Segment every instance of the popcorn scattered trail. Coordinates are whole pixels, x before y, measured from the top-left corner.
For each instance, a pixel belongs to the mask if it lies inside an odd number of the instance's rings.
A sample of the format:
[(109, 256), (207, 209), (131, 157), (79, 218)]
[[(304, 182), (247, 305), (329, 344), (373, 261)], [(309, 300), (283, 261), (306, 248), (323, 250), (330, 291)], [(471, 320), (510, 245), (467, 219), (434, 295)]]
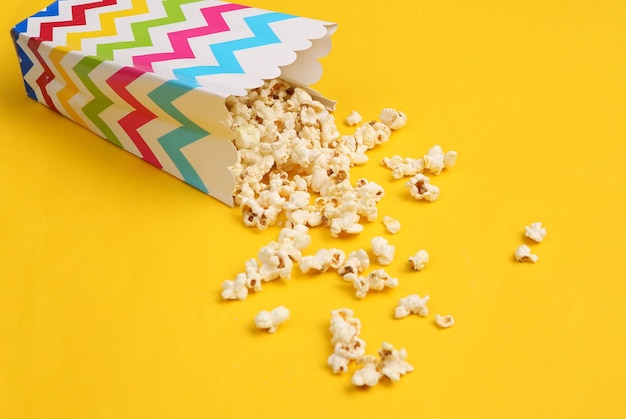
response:
[[(262, 247), (255, 258), (246, 261), (244, 272), (223, 283), (222, 295), (224, 299), (246, 300), (249, 291), (261, 292), (263, 283), (279, 279), (290, 279), (294, 266), (298, 265), (302, 273), (322, 273), (332, 269), (355, 288), (357, 298), (364, 298), (369, 291), (398, 287), (398, 281), (381, 268), (361, 276), (370, 265), (369, 254), (363, 249), (346, 254), (338, 248), (320, 249), (313, 255), (303, 255), (302, 251), (311, 244), (310, 228), (324, 225), (334, 238), (344, 234), (360, 234), (363, 230), (362, 219), (372, 222), (378, 218), (377, 205), (386, 193), (381, 186), (364, 178), (358, 179), (353, 185), (350, 180), (350, 168), (368, 162), (367, 151), (388, 140), (392, 132), (403, 127), (408, 120), (405, 114), (392, 108), (383, 108), (378, 121), (362, 122), (362, 116), (355, 110), (346, 119), (347, 125), (356, 127), (352, 135), (340, 135), (332, 114), (305, 90), (278, 79), (265, 81), (263, 87), (249, 90), (247, 95), (227, 98), (226, 103), (230, 113), (227, 124), (233, 132), (239, 160), (231, 169), (236, 179), (235, 202), (240, 208), (244, 225), (263, 230), (284, 221), (278, 239)], [(414, 368), (405, 361), (406, 353), (384, 341), (377, 357), (365, 354), (365, 343), (359, 336), (361, 325), (351, 309), (332, 310), (331, 326), (333, 353), (327, 360), (334, 373), (346, 372), (351, 361), (362, 367), (353, 374), (352, 383), (358, 386), (375, 386), (383, 376), (395, 382)], [(436, 144), (421, 158), (395, 156), (383, 159), (383, 164), (390, 169), (395, 179), (410, 177), (406, 187), (415, 199), (433, 201), (439, 197), (439, 188), (431, 184), (425, 172), (437, 175), (456, 163), (457, 153), (453, 151), (445, 152)], [(255, 326), (273, 333), (289, 316), (289, 310), (281, 306), (271, 311), (262, 311), (255, 316)], [(395, 313), (397, 319), (413, 313), (426, 317), (428, 296), (411, 295), (401, 299)], [(381, 266), (393, 263), (395, 248), (383, 236), (371, 239), (372, 252)], [(428, 261), (428, 252), (421, 250), (408, 259), (413, 270), (422, 270)], [(401, 229), (400, 221), (387, 215), (382, 221), (388, 233), (395, 234)], [(436, 322), (449, 328), (453, 323), (451, 316), (437, 316)]]

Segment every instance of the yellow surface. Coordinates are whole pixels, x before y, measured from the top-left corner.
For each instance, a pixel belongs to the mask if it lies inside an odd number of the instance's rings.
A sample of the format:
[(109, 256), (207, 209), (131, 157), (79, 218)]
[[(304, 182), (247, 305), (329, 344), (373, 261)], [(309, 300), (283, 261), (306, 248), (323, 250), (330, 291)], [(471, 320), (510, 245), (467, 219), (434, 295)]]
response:
[[(323, 60), (324, 76), (315, 87), (338, 101), (336, 116), (340, 122), (354, 108), (370, 120), (386, 105), (404, 110), (411, 121), (371, 155), (370, 163), (352, 173), (384, 184), (386, 191), (379, 213), (399, 217), (404, 228), (389, 240), (398, 247), (396, 261), (388, 270), (400, 278), (400, 287), (356, 300), (350, 286), (331, 273), (311, 278), (296, 274), (290, 283), (272, 282), (243, 302), (223, 302), (219, 295), (222, 280), (233, 278), (262, 245), (276, 237), (277, 229), (260, 233), (243, 227), (237, 209), (231, 209), (97, 137), (25, 96), (8, 30), (15, 23), (48, 4), (48, 0), (26, 0), (3, 4), (0, 88), (0, 418), (337, 418), (341, 417), (500, 418), (620, 418), (626, 416), (626, 309), (625, 224), (626, 202), (626, 4), (622, 1), (429, 1), (399, 2), (325, 1), (308, 2), (254, 1), (255, 6), (338, 22), (331, 55)], [(363, 323), (362, 336), (373, 354), (384, 340), (406, 349), (415, 371), (396, 382), (364, 391), (353, 388), (349, 375), (334, 376), (324, 364), (331, 351), (327, 329), (330, 309), (350, 306)], [(433, 143), (459, 152), (458, 166), (432, 179), (443, 191), (435, 203), (415, 202), (378, 162), (386, 155), (421, 156)], [(325, 229), (316, 229), (308, 254), (326, 245), (355, 251), (384, 230), (379, 220), (367, 225), (361, 236), (333, 241)], [(525, 241), (522, 228), (533, 221), (542, 221), (549, 232), (544, 242), (530, 246), (541, 258), (535, 265), (515, 263), (512, 251)], [(392, 313), (399, 298), (412, 293), (430, 294), (430, 317), (393, 320)], [(291, 309), (291, 319), (273, 336), (254, 330), (252, 318), (258, 311), (282, 305)], [(409, 272), (405, 259), (420, 247), (429, 250), (432, 260), (423, 272)], [(449, 330), (437, 329), (433, 314), (453, 314), (458, 324)]]

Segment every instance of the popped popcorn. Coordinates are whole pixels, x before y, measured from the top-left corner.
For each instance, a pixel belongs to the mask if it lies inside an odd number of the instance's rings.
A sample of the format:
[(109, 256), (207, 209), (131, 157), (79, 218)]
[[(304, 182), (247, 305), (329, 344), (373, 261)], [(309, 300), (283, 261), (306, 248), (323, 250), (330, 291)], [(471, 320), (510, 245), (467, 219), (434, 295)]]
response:
[(399, 350), (395, 349), (390, 343), (383, 342), (381, 349), (379, 349), (378, 353), (381, 359), (379, 368), (383, 376), (388, 377), (392, 382), (396, 382), (400, 380), (401, 376), (414, 370), (412, 365), (405, 361), (407, 354), (404, 348)]
[(350, 282), (358, 278), (358, 274), (362, 272), (369, 267), (370, 263), (369, 255), (367, 253), (364, 249), (359, 249), (358, 251), (354, 251), (348, 254), (343, 265), (338, 269), (338, 274), (342, 276), (343, 279)]
[(267, 311), (263, 310), (256, 315), (254, 319), (255, 326), (260, 329), (266, 329), (270, 333), (274, 333), (282, 323), (289, 319), (290, 315), (290, 311), (283, 306), (279, 306), (271, 311)]
[(310, 243), (311, 237), (308, 233), (308, 227), (301, 225), (297, 225), (292, 228), (288, 227), (282, 228), (276, 241), (271, 241), (260, 249), (257, 255), (257, 259), (248, 259), (245, 263), (245, 271), (237, 275), (236, 280), (226, 280), (222, 286), (223, 290), (221, 294), (224, 299), (237, 299), (242, 301), (247, 298), (249, 290), (259, 293), (262, 289), (262, 283), (278, 279), (290, 279), (294, 264), (300, 261), (302, 257), (302, 252)]
[(314, 272), (321, 273), (325, 272), (330, 268), (337, 269), (343, 265), (346, 259), (345, 253), (340, 249), (334, 248), (328, 249), (322, 248), (317, 251), (315, 255), (311, 255), (303, 256), (299, 262), (299, 266), (302, 273)]
[[(397, 111), (384, 112), (386, 122), (371, 121), (357, 127), (352, 135), (340, 135), (333, 116), (320, 101), (314, 99), (309, 92), (279, 79), (265, 81), (261, 87), (248, 90), (244, 96), (230, 96), (225, 100), (229, 114), (226, 124), (234, 133), (234, 141), (240, 159), (231, 169), (236, 181), (234, 201), (241, 209), (244, 225), (264, 230), (280, 222), (284, 213), (288, 227), (300, 224), (312, 227), (323, 225), (329, 228), (333, 237), (343, 234), (360, 234), (363, 230), (361, 216), (371, 222), (377, 218), (377, 205), (385, 191), (373, 182), (365, 188), (363, 183), (354, 187), (349, 184), (350, 167), (367, 162), (366, 151), (389, 139), (392, 128), (397, 128), (405, 116)], [(325, 206), (306, 205), (307, 193), (319, 193), (325, 200)], [(355, 111), (345, 119), (350, 124), (359, 125), (361, 116)]]
[(546, 229), (543, 227), (541, 222), (534, 222), (529, 226), (525, 226), (525, 236), (528, 237), (537, 242), (542, 242), (546, 235)]
[(401, 228), (401, 224), (399, 220), (394, 218), (390, 216), (384, 216), (382, 221), (387, 231), (391, 234), (396, 234)]
[(435, 145), (430, 148), (427, 154), (423, 156), (424, 166), (425, 169), (436, 175), (440, 174), (443, 169), (451, 167), (455, 164), (457, 159), (457, 155), (456, 151), (451, 151), (444, 153), (440, 145)]
[(233, 280), (225, 280), (222, 286), (223, 290), (221, 296), (225, 299), (237, 299), (242, 301), (246, 299), (248, 294), (248, 289), (246, 286), (247, 279), (245, 273), (241, 273)]
[(392, 108), (384, 108), (379, 115), (379, 120), (393, 130), (397, 130), (403, 127), (407, 123), (407, 118), (405, 114)]
[(408, 260), (412, 270), (420, 271), (424, 269), (426, 264), (429, 260), (429, 253), (425, 250), (421, 249), (414, 255), (409, 257)]
[(515, 252), (515, 259), (519, 262), (530, 262), (534, 263), (539, 259), (538, 255), (534, 254), (532, 254), (530, 248), (526, 245), (525, 244), (518, 247)]
[(332, 335), (331, 344), (333, 347), (333, 352), (328, 358), (327, 363), (331, 368), (335, 374), (346, 372), (350, 363), (361, 358), (364, 354), (366, 345), (364, 341), (358, 337), (361, 328), (361, 324), (359, 319), (353, 317), (354, 313), (352, 310), (345, 308), (331, 311), (330, 331)]
[(410, 194), (414, 199), (420, 200), (424, 199), (430, 202), (435, 201), (439, 197), (440, 193), (440, 189), (436, 186), (430, 183), (430, 178), (420, 173), (419, 173), (414, 176), (407, 182), (405, 186), (409, 189)]
[(380, 269), (373, 271), (365, 277), (360, 276), (351, 282), (356, 291), (356, 297), (360, 299), (365, 298), (369, 290), (382, 291), (385, 287), (390, 288), (394, 288), (398, 286), (399, 282), (397, 278), (394, 278), (383, 269)]
[(372, 252), (377, 258), (378, 264), (385, 266), (390, 264), (393, 262), (395, 251), (395, 246), (391, 245), (383, 236), (377, 236), (371, 239)]
[(331, 311), (331, 317), (329, 330), (332, 334), (331, 345), (335, 346), (338, 343), (348, 343), (359, 336), (361, 329), (361, 323), (359, 319), (354, 317), (354, 311), (347, 308), (343, 308)]
[(362, 116), (355, 110), (353, 110), (350, 115), (349, 114), (346, 118), (346, 122), (348, 126), (353, 126), (357, 125), (362, 122)]
[(406, 297), (400, 299), (398, 305), (395, 310), (394, 316), (398, 319), (403, 318), (408, 316), (412, 313), (417, 314), (422, 317), (428, 316), (429, 311), (426, 305), (430, 298), (428, 295), (424, 296), (423, 298), (416, 294), (413, 294)]
[(384, 157), (381, 163), (386, 167), (392, 170), (392, 177), (397, 180), (404, 177), (413, 176), (424, 171), (425, 166), (423, 158), (414, 159), (409, 157), (403, 158), (395, 154), (392, 158)]
[(435, 321), (438, 326), (442, 328), (447, 328), (452, 327), (455, 323), (454, 319), (452, 315), (447, 315), (441, 316), (443, 315), (436, 314), (435, 317)]
[(357, 365), (362, 365), (362, 367), (356, 371), (354, 373), (351, 380), (352, 384), (359, 386), (365, 386), (372, 387), (378, 384), (379, 380), (383, 375), (378, 369), (378, 361), (376, 357), (371, 355), (365, 355), (357, 361)]

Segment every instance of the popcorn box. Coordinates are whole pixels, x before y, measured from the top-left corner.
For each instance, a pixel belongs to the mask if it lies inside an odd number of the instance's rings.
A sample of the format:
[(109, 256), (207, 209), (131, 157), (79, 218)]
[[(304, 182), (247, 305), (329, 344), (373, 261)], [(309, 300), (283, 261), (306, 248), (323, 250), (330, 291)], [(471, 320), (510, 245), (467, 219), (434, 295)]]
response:
[(293, 85), (305, 88), (316, 98), (332, 110), (334, 103), (308, 87), (319, 80), (322, 70), (318, 59), (328, 54), (331, 46), (330, 39), (337, 24), (237, 4), (210, 0), (57, 0), (49, 6), (18, 24), (11, 30), (27, 95), (111, 142), (232, 207), (235, 179), (228, 168), (238, 161), (232, 133), (224, 123), (228, 115), (224, 99), (230, 95), (245, 95), (247, 89), (261, 86), (265, 80), (280, 77)]

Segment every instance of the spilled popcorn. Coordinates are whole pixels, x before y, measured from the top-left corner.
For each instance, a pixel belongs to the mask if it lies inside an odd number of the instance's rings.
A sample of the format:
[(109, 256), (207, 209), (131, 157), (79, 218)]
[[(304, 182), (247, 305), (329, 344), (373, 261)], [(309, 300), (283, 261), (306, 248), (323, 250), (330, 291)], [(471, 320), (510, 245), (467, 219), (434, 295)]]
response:
[(455, 323), (454, 319), (452, 315), (442, 315), (436, 314), (435, 317), (435, 321), (438, 326), (442, 328), (447, 328), (452, 327)]
[(347, 308), (332, 310), (329, 330), (332, 336), (331, 341), (333, 352), (326, 362), (335, 374), (347, 373), (350, 364), (354, 362), (359, 368), (353, 374), (351, 381), (355, 386), (375, 386), (383, 376), (394, 382), (399, 381), (402, 376), (409, 372), (413, 371), (413, 367), (405, 361), (407, 354), (405, 349), (396, 350), (390, 343), (384, 342), (378, 352), (378, 359), (374, 356), (365, 354), (366, 343), (358, 337), (361, 330), (361, 321), (354, 317), (354, 312)]
[(360, 320), (354, 317), (354, 312), (350, 309), (343, 308), (331, 311), (331, 317), (329, 329), (332, 335), (331, 344), (333, 347), (333, 352), (328, 358), (327, 363), (335, 374), (346, 372), (350, 363), (361, 358), (365, 352), (365, 342), (359, 336), (361, 329), (361, 324)]
[[(302, 254), (311, 244), (310, 228), (324, 226), (334, 239), (364, 232), (364, 223), (378, 220), (378, 205), (386, 194), (382, 186), (366, 178), (351, 179), (351, 168), (368, 162), (367, 152), (388, 141), (393, 131), (401, 129), (407, 122), (407, 115), (393, 108), (384, 108), (376, 120), (363, 121), (362, 116), (355, 110), (345, 118), (346, 126), (355, 127), (351, 135), (341, 135), (330, 111), (308, 91), (279, 79), (265, 81), (261, 87), (248, 90), (246, 95), (225, 98), (229, 114), (227, 126), (232, 130), (239, 160), (231, 169), (236, 181), (233, 197), (241, 212), (243, 225), (263, 231), (275, 225), (281, 226), (278, 238), (268, 243), (259, 250), (257, 256), (246, 261), (243, 270), (232, 279), (223, 282), (221, 296), (227, 300), (245, 300), (250, 292), (260, 292), (268, 281), (290, 279), (296, 267), (304, 274), (316, 275), (332, 270), (354, 287), (356, 299), (364, 299), (370, 292), (399, 287), (399, 280), (383, 269), (376, 269), (366, 274), (371, 262), (367, 250), (361, 249), (349, 253), (337, 248), (318, 248), (314, 254)], [(406, 361), (406, 350), (395, 348), (385, 341), (375, 355), (365, 355), (366, 343), (360, 337), (361, 323), (350, 309), (342, 308), (331, 312), (330, 330), (333, 351), (326, 362), (335, 374), (347, 372), (352, 364), (357, 365), (351, 380), (355, 386), (373, 387), (383, 378), (395, 382), (414, 368)], [(431, 184), (427, 174), (437, 175), (456, 164), (457, 155), (455, 151), (444, 152), (440, 145), (434, 145), (420, 158), (394, 156), (383, 160), (383, 165), (390, 169), (394, 179), (409, 178), (405, 185), (411, 196), (417, 200), (435, 201), (440, 195), (439, 187)], [(395, 318), (402, 318), (412, 314), (427, 316), (429, 296), (413, 294), (401, 299), (395, 310)], [(269, 311), (261, 311), (254, 318), (255, 327), (274, 333), (290, 316), (289, 310), (281, 306)], [(380, 266), (393, 264), (396, 249), (383, 235), (371, 238), (371, 255)], [(412, 270), (423, 270), (429, 259), (428, 251), (420, 250), (408, 259)], [(400, 220), (386, 215), (381, 221), (388, 233), (395, 234), (401, 230)], [(454, 322), (452, 316), (437, 316), (436, 321), (442, 327), (450, 327)]]
[(395, 246), (391, 245), (383, 236), (377, 236), (371, 239), (372, 252), (376, 257), (379, 264), (384, 266), (389, 265), (393, 262), (395, 251)]
[(546, 235), (546, 229), (543, 227), (541, 222), (536, 222), (529, 225), (530, 226), (525, 226), (525, 236), (537, 242), (542, 242)]
[(427, 251), (422, 249), (417, 252), (416, 254), (409, 257), (408, 261), (412, 270), (419, 271), (423, 270), (425, 268), (426, 264), (429, 260), (429, 255)]
[(266, 329), (270, 333), (274, 333), (282, 323), (289, 319), (290, 313), (288, 309), (283, 306), (279, 306), (271, 311), (262, 311), (257, 314), (254, 319), (255, 326), (260, 329)]
[(365, 277), (361, 276), (352, 281), (353, 286), (356, 291), (356, 297), (360, 299), (365, 298), (370, 290), (381, 291), (386, 288), (396, 288), (399, 284), (398, 279), (391, 276), (383, 269), (379, 269), (373, 271), (366, 276)]
[(411, 314), (416, 314), (422, 317), (428, 316), (429, 311), (426, 305), (430, 298), (428, 295), (424, 296), (423, 298), (416, 294), (412, 294), (408, 296), (400, 299), (398, 304), (395, 310), (394, 316), (398, 319), (407, 317)]
[(390, 216), (384, 216), (383, 219), (383, 224), (385, 227), (386, 231), (390, 233), (391, 234), (395, 234), (399, 232), (401, 228), (401, 224), (399, 220), (394, 218)]
[(532, 254), (530, 249), (527, 245), (523, 244), (525, 245), (520, 245), (516, 250), (514, 255), (516, 260), (519, 262), (529, 262), (533, 263), (537, 262), (539, 258), (536, 254)]

